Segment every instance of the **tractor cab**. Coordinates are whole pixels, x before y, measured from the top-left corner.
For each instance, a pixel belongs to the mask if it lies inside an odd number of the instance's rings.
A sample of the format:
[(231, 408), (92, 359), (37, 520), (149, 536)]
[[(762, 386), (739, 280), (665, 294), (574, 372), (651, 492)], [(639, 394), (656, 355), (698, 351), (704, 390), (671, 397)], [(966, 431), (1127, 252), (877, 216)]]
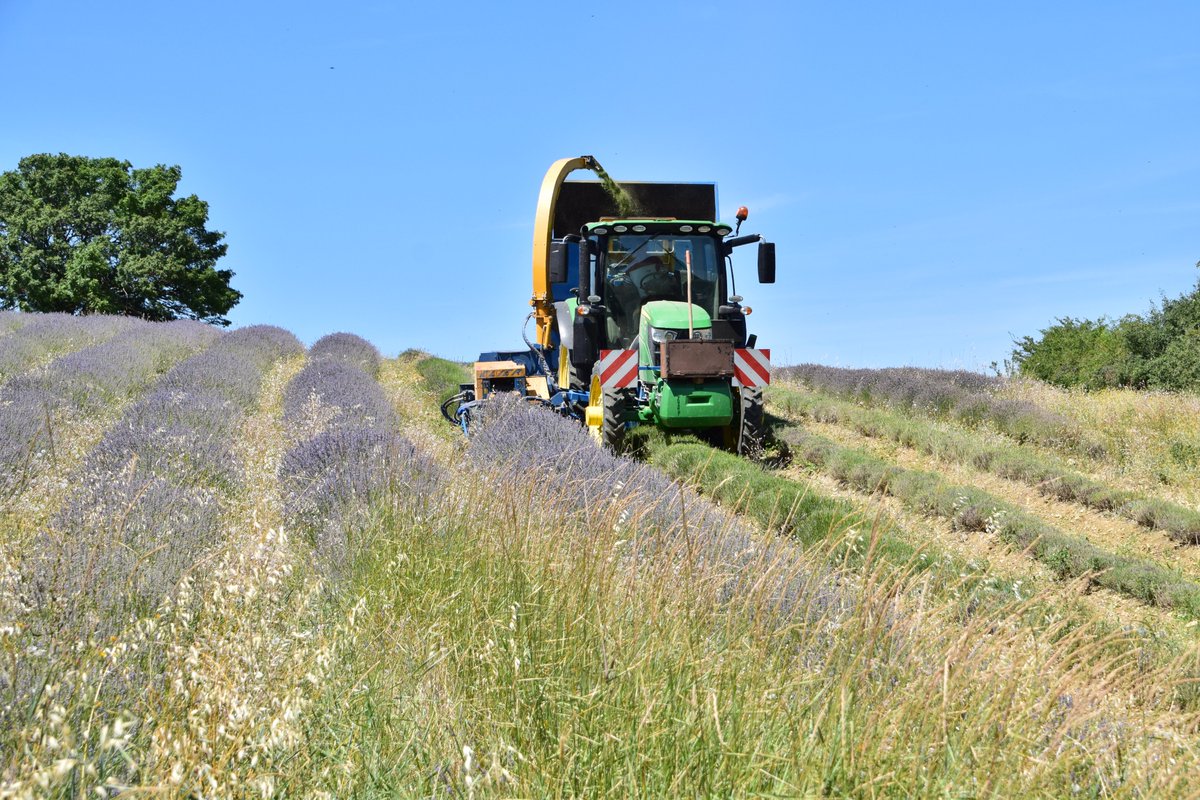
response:
[[(720, 240), (708, 233), (697, 233), (695, 224), (631, 222), (595, 225), (589, 232), (590, 251), (595, 253), (597, 274), (604, 275), (600, 295), (607, 309), (605, 339), (610, 348), (628, 349), (636, 346), (643, 333), (640, 326), (644, 316), (654, 323), (656, 302), (688, 303), (690, 282), (694, 324), (697, 311), (705, 318), (701, 328), (711, 333), (710, 320), (716, 317), (722, 294), (722, 260), (720, 256)], [(674, 335), (688, 336), (686, 326)], [(643, 230), (633, 233), (634, 226)]]

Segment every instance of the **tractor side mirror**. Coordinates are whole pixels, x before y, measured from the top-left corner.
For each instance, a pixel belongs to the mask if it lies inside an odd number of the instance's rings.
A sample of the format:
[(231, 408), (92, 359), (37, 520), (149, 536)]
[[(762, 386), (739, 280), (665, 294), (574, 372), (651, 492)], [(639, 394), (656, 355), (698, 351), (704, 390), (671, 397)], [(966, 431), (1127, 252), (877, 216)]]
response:
[(758, 274), (759, 282), (765, 284), (773, 284), (776, 279), (776, 271), (775, 244), (763, 241), (759, 243), (758, 256)]
[(568, 242), (552, 242), (550, 248), (550, 254), (548, 267), (549, 277), (549, 283), (554, 284), (566, 282), (568, 275)]

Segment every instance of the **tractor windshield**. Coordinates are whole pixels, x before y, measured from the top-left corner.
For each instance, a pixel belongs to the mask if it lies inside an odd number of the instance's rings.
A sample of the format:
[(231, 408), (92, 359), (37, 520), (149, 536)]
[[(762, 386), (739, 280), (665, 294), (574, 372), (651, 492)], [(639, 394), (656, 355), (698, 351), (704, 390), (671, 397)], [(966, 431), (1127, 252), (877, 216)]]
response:
[(654, 234), (612, 235), (600, 243), (604, 263), (605, 285), (604, 297), (609, 313), (609, 345), (629, 349), (637, 339), (641, 308), (646, 303), (656, 300), (686, 301), (688, 296), (687, 269), (689, 254), (692, 275), (691, 298), (693, 303), (707, 311), (711, 318), (716, 318), (719, 301), (719, 280), (722, 264), (714, 238), (706, 235)]

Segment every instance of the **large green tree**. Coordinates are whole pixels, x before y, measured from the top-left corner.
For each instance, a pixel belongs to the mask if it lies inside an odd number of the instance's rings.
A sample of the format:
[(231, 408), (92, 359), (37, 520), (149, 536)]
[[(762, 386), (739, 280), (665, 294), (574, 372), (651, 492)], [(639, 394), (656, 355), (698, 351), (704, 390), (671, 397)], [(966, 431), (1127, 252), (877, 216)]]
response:
[(225, 315), (241, 298), (241, 293), (229, 287), (232, 271), (215, 269), (216, 261), (225, 254), (224, 233), (207, 230), (208, 204), (195, 196), (173, 197), (182, 174), (178, 165), (134, 169), (128, 161), (65, 155), (37, 154), (22, 159), (16, 170), (0, 174), (0, 308), (17, 308), (27, 311), (124, 314), (155, 320), (190, 318), (227, 326)]

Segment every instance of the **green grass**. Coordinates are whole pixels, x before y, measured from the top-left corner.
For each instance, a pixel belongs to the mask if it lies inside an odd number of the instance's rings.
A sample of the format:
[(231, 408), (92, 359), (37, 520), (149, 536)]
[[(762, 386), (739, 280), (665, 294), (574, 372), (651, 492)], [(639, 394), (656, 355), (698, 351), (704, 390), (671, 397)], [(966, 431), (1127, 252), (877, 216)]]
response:
[(426, 356), (417, 362), (416, 367), (427, 387), (439, 404), (458, 393), (460, 384), (472, 382), (471, 372), (466, 365), (432, 356)]
[[(653, 561), (631, 562), (626, 534), (609, 519), (570, 514), (522, 479), (488, 486), (465, 477), (453, 506), (421, 521), (382, 514), (356, 532), (361, 558), (341, 601), (341, 644), (315, 701), (301, 750), (276, 785), (283, 793), (370, 796), (623, 797), (944, 796), (1101, 796), (1109, 785), (1146, 793), (1171, 778), (1153, 759), (1167, 747), (1154, 737), (1124, 730), (1108, 744), (1085, 726), (1106, 682), (1140, 679), (1135, 695), (1162, 685), (1163, 673), (1142, 666), (1126, 635), (1036, 612), (1037, 600), (1000, 602), (964, 616), (961, 605), (938, 600), (956, 590), (954, 579), (901, 573), (884, 565), (825, 578), (853, 592), (853, 608), (816, 612), (822, 583), (803, 584), (797, 607), (811, 610), (784, 621), (769, 618), (753, 595), (721, 596), (724, 575), (689, 563), (684, 552), (659, 553)], [(1053, 647), (1029, 648), (1032, 636), (1055, 642)]]

